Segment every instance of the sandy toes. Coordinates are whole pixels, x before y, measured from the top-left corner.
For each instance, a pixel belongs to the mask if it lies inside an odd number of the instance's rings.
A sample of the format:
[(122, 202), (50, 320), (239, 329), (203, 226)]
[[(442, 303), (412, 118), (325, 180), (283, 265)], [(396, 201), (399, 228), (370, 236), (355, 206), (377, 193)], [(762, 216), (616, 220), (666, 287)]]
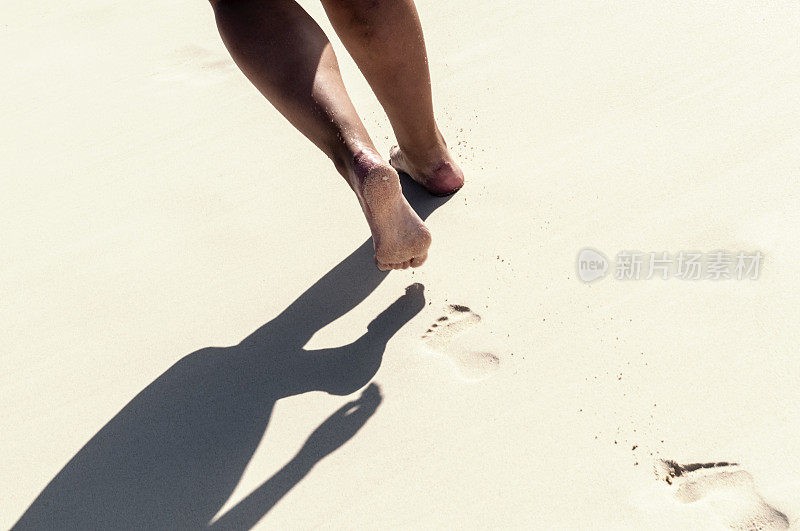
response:
[(464, 174), (446, 150), (444, 159), (433, 164), (430, 169), (415, 168), (397, 145), (391, 149), (389, 162), (397, 171), (405, 173), (426, 188), (434, 196), (447, 196), (456, 192), (464, 185)]
[(375, 252), (375, 261), (379, 269), (384, 270), (418, 267), (425, 262), (431, 242), (431, 233), (403, 196), (397, 172), (374, 154), (362, 154), (356, 158), (355, 172), (359, 178), (360, 188), (358, 192), (359, 199), (371, 230)]

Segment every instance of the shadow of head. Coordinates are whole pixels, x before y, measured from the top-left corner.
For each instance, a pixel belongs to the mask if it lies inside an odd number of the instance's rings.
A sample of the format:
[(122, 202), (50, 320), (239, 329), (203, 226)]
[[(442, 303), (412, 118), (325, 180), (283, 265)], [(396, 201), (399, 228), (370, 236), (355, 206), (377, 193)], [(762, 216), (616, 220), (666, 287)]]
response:
[[(311, 351), (303, 348), (312, 335), (356, 306), (377, 287), (387, 274), (376, 269), (372, 259), (372, 241), (368, 240), (314, 284), (282, 312), (238, 344), (228, 348), (208, 347), (185, 356), (140, 392), (75, 455), (37, 497), (13, 529), (187, 529), (206, 528), (233, 491), (265, 431), (275, 402), (281, 398), (314, 390), (345, 396), (366, 385), (379, 369), (388, 340), (424, 306), (424, 287), (416, 283), (369, 324), (365, 333), (353, 343), (341, 347)], [(380, 396), (370, 392), (355, 407), (343, 412), (321, 427), (324, 437), (311, 437), (313, 452), (303, 454), (303, 467), (309, 467), (349, 439), (378, 406)], [(404, 182), (404, 193), (425, 218), (448, 199), (429, 198), (415, 183)], [(248, 517), (268, 512), (276, 496), (264, 496), (262, 505), (248, 509)], [(284, 492), (300, 479), (284, 481), (278, 491)]]

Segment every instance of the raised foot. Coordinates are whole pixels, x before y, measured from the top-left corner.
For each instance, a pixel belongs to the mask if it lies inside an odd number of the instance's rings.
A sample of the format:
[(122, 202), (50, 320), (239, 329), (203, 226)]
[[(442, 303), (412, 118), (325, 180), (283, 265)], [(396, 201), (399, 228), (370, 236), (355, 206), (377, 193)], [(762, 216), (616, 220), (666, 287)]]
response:
[(442, 159), (429, 164), (427, 168), (418, 167), (411, 163), (398, 146), (394, 146), (390, 152), (390, 165), (398, 171), (405, 173), (424, 187), (434, 196), (447, 196), (456, 192), (464, 185), (464, 176), (462, 171), (452, 159), (445, 147), (445, 154)]
[(375, 252), (375, 261), (379, 269), (386, 271), (392, 269), (405, 269), (409, 267), (419, 267), (425, 262), (431, 242), (430, 232), (402, 195), (398, 174), (392, 167), (376, 157), (363, 157), (357, 161), (360, 177), (359, 198), (372, 233)]

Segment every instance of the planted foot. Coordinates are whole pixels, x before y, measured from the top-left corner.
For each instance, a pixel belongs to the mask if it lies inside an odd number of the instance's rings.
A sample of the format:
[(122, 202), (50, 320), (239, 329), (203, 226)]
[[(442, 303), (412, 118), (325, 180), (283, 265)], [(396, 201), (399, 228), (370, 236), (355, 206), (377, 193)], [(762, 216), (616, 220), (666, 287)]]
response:
[(455, 162), (446, 147), (439, 149), (437, 153), (425, 157), (421, 160), (414, 160), (396, 145), (390, 152), (390, 164), (399, 172), (405, 173), (424, 187), (434, 196), (447, 196), (456, 192), (464, 185), (464, 176), (462, 171)]

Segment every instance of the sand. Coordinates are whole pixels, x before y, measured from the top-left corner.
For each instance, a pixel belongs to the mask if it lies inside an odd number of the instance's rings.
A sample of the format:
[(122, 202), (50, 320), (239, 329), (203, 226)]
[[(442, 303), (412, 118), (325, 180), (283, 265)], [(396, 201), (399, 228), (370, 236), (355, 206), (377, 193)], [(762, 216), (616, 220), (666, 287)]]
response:
[[(0, 23), (0, 112), (0, 215), (3, 342), (0, 527), (46, 526), (208, 524), (264, 528), (701, 528), (796, 524), (800, 515), (799, 275), (800, 113), (800, 15), (794, 3), (627, 2), (610, 6), (584, 2), (417, 2), (427, 35), (438, 121), (467, 175), (467, 186), (445, 203), (406, 187), (435, 237), (429, 260), (421, 269), (379, 274), (370, 263), (368, 229), (355, 199), (325, 158), (264, 101), (228, 58), (205, 2), (32, 1), (7, 5)], [(765, 256), (758, 280), (601, 279), (586, 284), (576, 277), (576, 256), (587, 246), (613, 259), (618, 252), (759, 251)], [(377, 145), (387, 154), (394, 141), (387, 121), (354, 65), (335, 41), (346, 84)], [(317, 2), (303, 4), (333, 36)], [(287, 363), (262, 375), (263, 363)]]

